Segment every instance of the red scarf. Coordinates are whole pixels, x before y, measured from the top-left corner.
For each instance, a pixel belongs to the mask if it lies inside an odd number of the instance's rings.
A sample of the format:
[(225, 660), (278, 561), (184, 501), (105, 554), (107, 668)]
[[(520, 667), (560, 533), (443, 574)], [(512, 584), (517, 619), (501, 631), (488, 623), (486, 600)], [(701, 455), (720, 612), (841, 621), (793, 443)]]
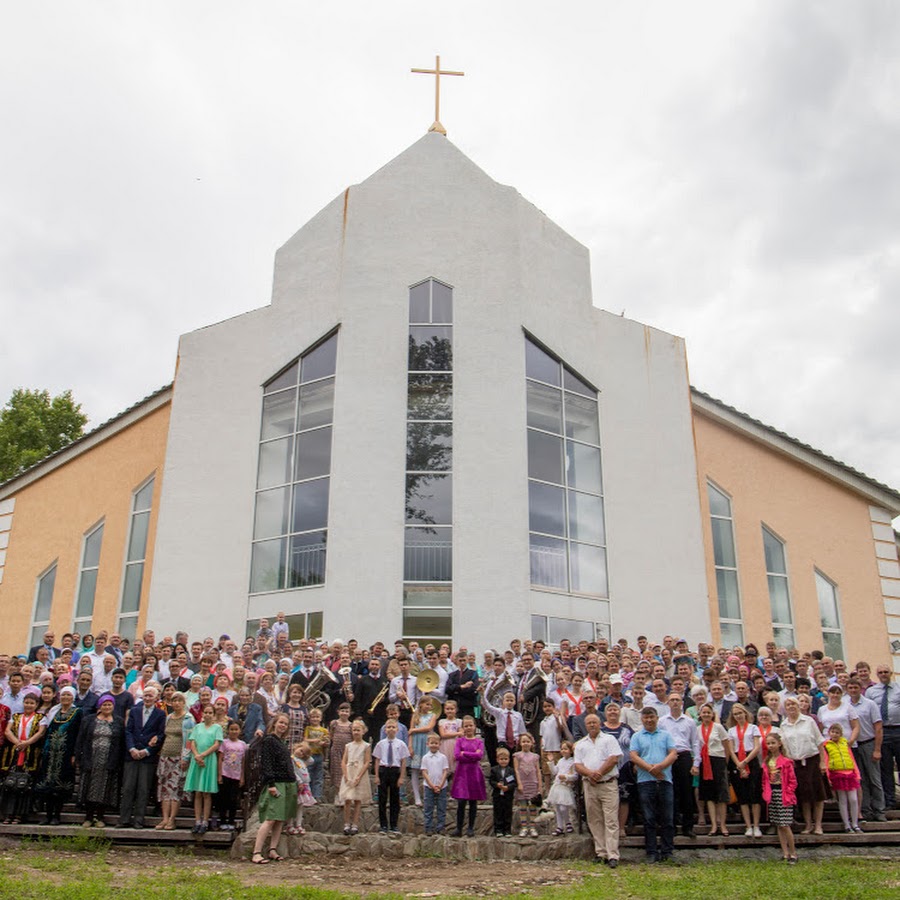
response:
[[(23, 713), (21, 718), (18, 737), (20, 741), (28, 740), (30, 728), (36, 714), (27, 716)], [(17, 756), (16, 767), (24, 767), (26, 758), (27, 747), (21, 747), (21, 745)]]
[(744, 737), (749, 723), (745, 722), (744, 726), (736, 725), (736, 730), (738, 742), (738, 751), (737, 753), (739, 761), (743, 761), (746, 756), (746, 751), (744, 741)]
[(580, 715), (582, 708), (582, 696), (578, 695), (577, 700), (574, 695), (567, 690), (563, 691), (563, 693), (570, 700), (574, 707), (574, 713), (570, 711), (570, 715)]
[[(762, 747), (765, 747), (765, 743), (769, 733), (772, 731), (773, 726), (768, 726), (764, 731), (762, 726), (758, 726), (759, 730), (761, 734), (761, 741)], [(768, 753), (767, 749), (765, 752)]]
[(713, 728), (715, 723), (711, 722), (707, 724), (701, 723), (701, 729), (702, 747), (701, 751), (702, 769), (702, 780), (712, 780), (713, 775), (709, 751), (709, 742)]

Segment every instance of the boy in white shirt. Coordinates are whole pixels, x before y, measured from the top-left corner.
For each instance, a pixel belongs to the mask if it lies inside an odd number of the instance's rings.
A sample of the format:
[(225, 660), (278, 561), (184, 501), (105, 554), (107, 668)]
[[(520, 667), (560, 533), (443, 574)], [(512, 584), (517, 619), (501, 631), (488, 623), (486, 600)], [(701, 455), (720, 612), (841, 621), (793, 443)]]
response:
[(439, 752), (440, 738), (437, 734), (430, 734), (427, 740), (428, 752), (421, 757), (421, 772), (424, 780), (423, 799), (424, 824), (426, 836), (435, 833), (442, 834), (444, 830), (447, 804), (447, 783), (449, 776), (449, 762), (445, 754)]
[[(386, 737), (377, 744), (373, 752), (374, 764), (374, 778), (378, 791), (378, 798), (380, 830), (383, 834), (389, 832), (399, 834), (398, 824), (400, 805), (400, 788), (405, 780), (407, 761), (410, 755), (407, 744), (397, 738), (398, 730), (398, 722), (389, 719), (384, 726)], [(388, 802), (390, 817), (388, 821)]]

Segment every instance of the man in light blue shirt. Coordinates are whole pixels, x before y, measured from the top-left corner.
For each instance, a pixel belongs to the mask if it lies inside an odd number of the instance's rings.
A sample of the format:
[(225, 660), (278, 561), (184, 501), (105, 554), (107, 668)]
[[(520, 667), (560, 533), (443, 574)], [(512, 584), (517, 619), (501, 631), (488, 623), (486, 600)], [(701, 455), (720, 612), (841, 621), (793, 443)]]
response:
[[(665, 862), (673, 856), (674, 848), (673, 794), (672, 766), (678, 756), (672, 736), (667, 732), (658, 728), (658, 715), (655, 709), (647, 707), (642, 712), (642, 729), (632, 737), (630, 748), (630, 758), (637, 774), (637, 786), (645, 823), (645, 848), (649, 862)], [(658, 831), (662, 840), (657, 841)]]

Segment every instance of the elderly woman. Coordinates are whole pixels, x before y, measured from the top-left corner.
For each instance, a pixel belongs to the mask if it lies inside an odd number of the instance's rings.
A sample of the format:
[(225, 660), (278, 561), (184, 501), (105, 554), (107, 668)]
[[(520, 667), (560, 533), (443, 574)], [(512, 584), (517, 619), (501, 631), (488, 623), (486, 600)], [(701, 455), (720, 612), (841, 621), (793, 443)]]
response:
[(160, 751), (157, 772), (157, 798), (161, 806), (162, 820), (155, 826), (157, 830), (174, 830), (176, 826), (176, 818), (184, 790), (184, 780), (189, 758), (186, 747), (195, 723), (193, 716), (187, 712), (185, 695), (177, 691), (171, 698), (172, 712), (167, 716), (163, 743)]
[(271, 717), (279, 712), (281, 705), (277, 694), (274, 689), (274, 675), (267, 670), (260, 678), (258, 689), (253, 698), (254, 702), (258, 703), (262, 709), (265, 723), (268, 727)]
[[(251, 862), (258, 864), (281, 860), (277, 847), (285, 822), (294, 818), (297, 806), (297, 786), (291, 754), (287, 742), (290, 726), (289, 717), (283, 713), (275, 713), (271, 720), (268, 732), (261, 742), (259, 763), (262, 788), (258, 801), (259, 826)], [(268, 855), (263, 854), (267, 842), (269, 846)]]
[(39, 774), (35, 789), (37, 795), (43, 797), (45, 806), (45, 819), (43, 824), (59, 826), (62, 807), (73, 791), (75, 782), (74, 752), (82, 720), (82, 710), (74, 706), (76, 690), (68, 685), (60, 689), (59, 704), (55, 706), (49, 718)]
[(248, 745), (255, 739), (264, 735), (265, 727), (262, 708), (253, 701), (250, 689), (245, 686), (238, 691), (237, 698), (232, 704), (228, 711), (229, 718), (238, 723), (241, 729), (241, 737)]
[(804, 819), (803, 834), (823, 834), (822, 821), (826, 796), (824, 780), (828, 769), (828, 757), (824, 745), (826, 740), (810, 717), (802, 715), (798, 698), (789, 697), (784, 700), (785, 715), (780, 724), (780, 732), (786, 756), (793, 761), (797, 782), (797, 800), (801, 807)]
[(104, 815), (107, 807), (117, 806), (124, 753), (124, 724), (122, 720), (114, 716), (115, 700), (111, 694), (105, 694), (99, 698), (97, 714), (86, 719), (79, 730), (75, 751), (76, 761), (81, 774), (80, 786), (81, 794), (81, 803), (85, 811), (84, 827), (105, 827)]
[(42, 742), (46, 730), (44, 717), (37, 712), (38, 696), (29, 692), (22, 697), (23, 712), (13, 714), (5, 732), (6, 740), (0, 756), (0, 769), (2, 773), (2, 804), (4, 816), (3, 824), (17, 824), (25, 820), (30, 806), (32, 781), (40, 765)]
[(304, 700), (304, 690), (301, 685), (295, 683), (288, 687), (286, 702), (281, 707), (280, 711), (288, 715), (290, 720), (289, 741), (290, 746), (294, 746), (303, 740), (304, 732), (308, 719), (308, 712)]

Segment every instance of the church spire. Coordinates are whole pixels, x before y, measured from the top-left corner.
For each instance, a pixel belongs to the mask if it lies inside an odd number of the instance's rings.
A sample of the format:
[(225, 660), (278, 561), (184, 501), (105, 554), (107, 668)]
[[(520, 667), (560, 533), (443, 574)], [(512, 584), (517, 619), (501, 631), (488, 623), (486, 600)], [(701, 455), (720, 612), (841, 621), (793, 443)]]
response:
[(440, 75), (462, 76), (466, 73), (460, 71), (440, 70), (440, 56), (436, 55), (435, 67), (431, 70), (418, 68), (412, 68), (411, 73), (430, 74), (435, 75), (435, 120), (429, 129), (429, 132), (436, 132), (446, 136), (447, 133), (440, 121)]

